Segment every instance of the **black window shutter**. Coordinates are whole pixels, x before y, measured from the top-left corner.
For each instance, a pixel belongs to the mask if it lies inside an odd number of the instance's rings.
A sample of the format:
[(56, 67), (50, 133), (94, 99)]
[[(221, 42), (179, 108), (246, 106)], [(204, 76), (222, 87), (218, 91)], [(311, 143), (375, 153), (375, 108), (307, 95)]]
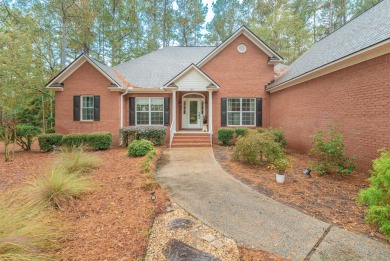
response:
[(94, 121), (100, 121), (100, 96), (94, 96)]
[(221, 126), (227, 126), (227, 98), (221, 98)]
[(73, 120), (76, 121), (80, 121), (80, 96), (74, 96), (73, 103)]
[(130, 97), (129, 100), (129, 125), (131, 126), (135, 126), (135, 97)]
[(262, 125), (262, 98), (256, 98), (256, 126), (257, 126), (261, 127)]
[(170, 97), (165, 97), (164, 100), (164, 125), (169, 126), (170, 124)]

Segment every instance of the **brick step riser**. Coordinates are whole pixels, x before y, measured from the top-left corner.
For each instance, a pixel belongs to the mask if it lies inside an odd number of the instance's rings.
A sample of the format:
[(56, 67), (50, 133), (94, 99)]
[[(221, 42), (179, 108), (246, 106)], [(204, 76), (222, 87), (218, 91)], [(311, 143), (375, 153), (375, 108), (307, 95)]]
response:
[(172, 147), (209, 147), (212, 145), (208, 144), (172, 144)]
[(172, 140), (175, 141), (203, 141), (210, 142), (210, 139), (208, 138), (178, 138), (176, 137)]

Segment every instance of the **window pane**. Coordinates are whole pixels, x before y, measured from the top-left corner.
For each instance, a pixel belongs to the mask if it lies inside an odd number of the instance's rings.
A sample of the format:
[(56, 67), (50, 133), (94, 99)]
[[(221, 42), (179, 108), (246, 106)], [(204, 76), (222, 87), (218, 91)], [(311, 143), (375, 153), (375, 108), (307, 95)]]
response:
[(82, 108), (82, 120), (93, 120), (94, 118), (94, 112), (93, 108)]
[(137, 124), (142, 125), (149, 125), (149, 112), (137, 112)]
[(255, 99), (251, 99), (245, 98), (247, 99), (242, 99), (242, 111), (255, 111)]
[(92, 96), (83, 96), (82, 99), (82, 106), (83, 108), (92, 107), (94, 106), (94, 100), (93, 102), (94, 97)]
[(233, 99), (228, 99), (228, 111), (240, 111), (240, 99), (238, 98), (231, 98)]
[(163, 111), (163, 98), (151, 98), (151, 111)]
[(255, 125), (255, 113), (253, 112), (242, 112), (242, 125)]
[(240, 113), (238, 112), (228, 112), (228, 125), (240, 125)]
[(162, 125), (163, 123), (163, 112), (151, 112), (151, 125)]
[(149, 99), (147, 98), (136, 98), (136, 102), (137, 108), (136, 108), (138, 112), (141, 111), (145, 112), (149, 111)]

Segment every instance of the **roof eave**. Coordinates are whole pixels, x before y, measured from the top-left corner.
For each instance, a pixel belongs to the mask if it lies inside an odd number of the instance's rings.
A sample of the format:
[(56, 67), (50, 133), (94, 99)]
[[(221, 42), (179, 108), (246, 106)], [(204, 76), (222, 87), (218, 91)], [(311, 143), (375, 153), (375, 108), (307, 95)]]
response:
[(296, 85), (325, 75), (365, 61), (390, 53), (390, 39), (381, 42), (359, 51), (337, 60), (315, 69), (306, 73), (284, 82), (280, 83), (276, 85), (272, 86), (272, 83), (266, 87), (266, 91), (271, 93), (285, 89)]

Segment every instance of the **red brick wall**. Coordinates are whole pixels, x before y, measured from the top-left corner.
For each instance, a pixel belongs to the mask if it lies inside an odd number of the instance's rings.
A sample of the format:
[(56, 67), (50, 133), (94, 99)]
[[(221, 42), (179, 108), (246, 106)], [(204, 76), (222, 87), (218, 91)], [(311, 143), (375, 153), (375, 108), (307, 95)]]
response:
[[(91, 65), (87, 62), (86, 62), (64, 81), (64, 88), (63, 92), (56, 92), (55, 99), (56, 119), (55, 132), (64, 134), (71, 133), (86, 133), (103, 131), (107, 131), (113, 133), (113, 141), (114, 145), (119, 144), (119, 129), (120, 123), (119, 119), (120, 97), (120, 92), (110, 92), (107, 87), (111, 82)], [(73, 121), (73, 95), (100, 95), (100, 121), (85, 122), (81, 121)]]
[(323, 129), (330, 125), (338, 125), (345, 138), (345, 143), (348, 154), (356, 156), (356, 162), (361, 169), (366, 170), (371, 167), (371, 161), (378, 156), (377, 150), (384, 147), (390, 148), (390, 53), (383, 56), (358, 64), (286, 89), (270, 94), (270, 126), (275, 127), (283, 127), (288, 141), (288, 146), (306, 153), (312, 145), (309, 136), (319, 129)]
[[(274, 65), (268, 65), (268, 56), (249, 40), (246, 36), (241, 35), (208, 62), (201, 69), (217, 83), (220, 85), (220, 90), (213, 93), (213, 124), (214, 140), (218, 130), (221, 126), (221, 98), (246, 97), (253, 98), (263, 97), (263, 127), (269, 126), (269, 94), (264, 90), (264, 86), (273, 79), (274, 69)], [(237, 46), (242, 43), (246, 44), (247, 50), (245, 53), (238, 53)]]

